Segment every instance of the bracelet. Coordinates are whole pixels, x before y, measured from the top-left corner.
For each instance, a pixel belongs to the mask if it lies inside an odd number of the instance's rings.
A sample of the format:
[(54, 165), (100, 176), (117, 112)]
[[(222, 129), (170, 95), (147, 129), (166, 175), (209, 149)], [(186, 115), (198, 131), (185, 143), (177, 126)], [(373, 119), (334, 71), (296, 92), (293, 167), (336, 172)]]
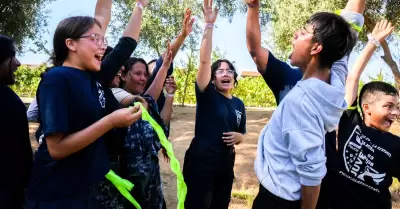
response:
[(368, 39), (368, 43), (374, 44), (377, 48), (378, 47), (381, 45), (379, 41), (378, 41), (373, 37), (371, 33), (367, 35)]
[(166, 93), (168, 97), (174, 97), (174, 94)]
[(248, 4), (246, 5), (250, 8), (254, 8), (260, 5), (257, 4)]
[(205, 28), (213, 28), (214, 27), (214, 23), (206, 23)]
[(143, 11), (144, 10), (144, 6), (139, 2), (138, 3), (137, 1), (135, 6), (139, 8)]

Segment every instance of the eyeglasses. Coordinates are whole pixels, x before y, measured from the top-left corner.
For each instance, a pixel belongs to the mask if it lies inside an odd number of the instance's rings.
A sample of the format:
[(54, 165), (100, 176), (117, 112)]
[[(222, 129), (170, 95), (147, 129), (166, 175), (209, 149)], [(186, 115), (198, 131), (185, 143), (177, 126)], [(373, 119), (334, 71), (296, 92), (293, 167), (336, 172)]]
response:
[(103, 44), (107, 47), (108, 46), (108, 42), (106, 38), (106, 37), (103, 36), (99, 34), (97, 34), (93, 33), (95, 34), (86, 35), (79, 37), (82, 38), (89, 38), (94, 41), (95, 41), (96, 45), (101, 46), (99, 45)]
[(226, 69), (220, 69), (216, 70), (215, 74), (218, 75), (223, 75), (225, 73), (229, 75), (234, 75), (234, 70), (228, 69), (224, 70)]

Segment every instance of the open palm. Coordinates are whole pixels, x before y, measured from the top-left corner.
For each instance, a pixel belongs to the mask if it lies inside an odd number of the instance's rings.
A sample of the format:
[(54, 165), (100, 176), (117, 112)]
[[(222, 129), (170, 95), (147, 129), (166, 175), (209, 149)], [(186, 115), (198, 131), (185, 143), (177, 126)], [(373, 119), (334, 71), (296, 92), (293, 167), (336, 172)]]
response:
[(217, 8), (212, 9), (212, 6), (213, 0), (204, 0), (204, 3), (202, 8), (204, 17), (206, 23), (215, 23), (218, 13), (218, 12)]
[(392, 23), (387, 20), (382, 20), (378, 22), (372, 32), (372, 36), (378, 41), (381, 43), (382, 41), (394, 31), (394, 27), (393, 27)]

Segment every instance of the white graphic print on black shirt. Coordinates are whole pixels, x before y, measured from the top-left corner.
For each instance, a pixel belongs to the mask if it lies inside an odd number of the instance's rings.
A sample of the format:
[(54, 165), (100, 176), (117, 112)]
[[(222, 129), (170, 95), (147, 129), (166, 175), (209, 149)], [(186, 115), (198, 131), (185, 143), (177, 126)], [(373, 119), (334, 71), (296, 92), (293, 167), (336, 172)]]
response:
[[(366, 177), (370, 177), (377, 187), (383, 180), (386, 175), (386, 171), (381, 173), (374, 167), (374, 153), (381, 152), (389, 158), (391, 157), (391, 153), (379, 146), (372, 143), (370, 139), (362, 133), (360, 127), (356, 124), (352, 133), (347, 141), (345, 145), (343, 154), (343, 158), (348, 175), (342, 172), (340, 174), (361, 185), (362, 185), (379, 193), (379, 189), (373, 185), (369, 185), (365, 183)], [(364, 147), (367, 149), (362, 149)]]

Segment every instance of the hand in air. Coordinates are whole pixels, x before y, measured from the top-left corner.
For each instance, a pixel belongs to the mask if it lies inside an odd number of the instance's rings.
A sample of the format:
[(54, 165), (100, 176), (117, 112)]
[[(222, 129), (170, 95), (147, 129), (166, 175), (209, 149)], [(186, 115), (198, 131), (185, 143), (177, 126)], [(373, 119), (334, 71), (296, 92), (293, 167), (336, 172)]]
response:
[(172, 94), (173, 95), (177, 89), (177, 87), (176, 83), (174, 79), (174, 76), (169, 76), (166, 80), (165, 87), (166, 91), (168, 94)]
[(163, 62), (162, 66), (165, 67), (169, 68), (172, 62), (172, 54), (171, 47), (169, 42), (167, 42), (167, 49), (165, 53), (164, 54), (163, 58)]
[(212, 6), (213, 0), (204, 0), (204, 3), (202, 9), (204, 17), (205, 22), (208, 23), (215, 23), (216, 19), (218, 15), (218, 9), (216, 8), (213, 9)]
[(378, 41), (381, 43), (382, 43), (382, 41), (394, 31), (394, 27), (393, 27), (392, 23), (386, 20), (382, 20), (378, 22), (377, 22), (375, 27), (372, 32), (372, 37), (373, 37)]
[(138, 3), (142, 4), (143, 7), (146, 7), (148, 4), (150, 0), (136, 0), (136, 2), (140, 2)]
[(191, 14), (192, 12), (188, 7), (185, 12), (184, 19), (183, 23), (182, 32), (181, 32), (183, 36), (187, 37), (192, 32), (193, 24), (194, 24), (195, 18), (192, 18)]
[(260, 0), (245, 0), (245, 3), (248, 5), (255, 6), (260, 4)]
[(106, 116), (108, 120), (112, 125), (115, 128), (127, 127), (131, 125), (139, 119), (141, 118), (142, 112), (142, 111), (139, 105), (135, 105), (135, 106), (127, 108), (123, 108), (115, 111), (107, 116)]
[(244, 135), (240, 133), (236, 132), (227, 132), (222, 134), (224, 134), (224, 136), (222, 138), (227, 145), (229, 146), (233, 146), (242, 143), (244, 139)]

